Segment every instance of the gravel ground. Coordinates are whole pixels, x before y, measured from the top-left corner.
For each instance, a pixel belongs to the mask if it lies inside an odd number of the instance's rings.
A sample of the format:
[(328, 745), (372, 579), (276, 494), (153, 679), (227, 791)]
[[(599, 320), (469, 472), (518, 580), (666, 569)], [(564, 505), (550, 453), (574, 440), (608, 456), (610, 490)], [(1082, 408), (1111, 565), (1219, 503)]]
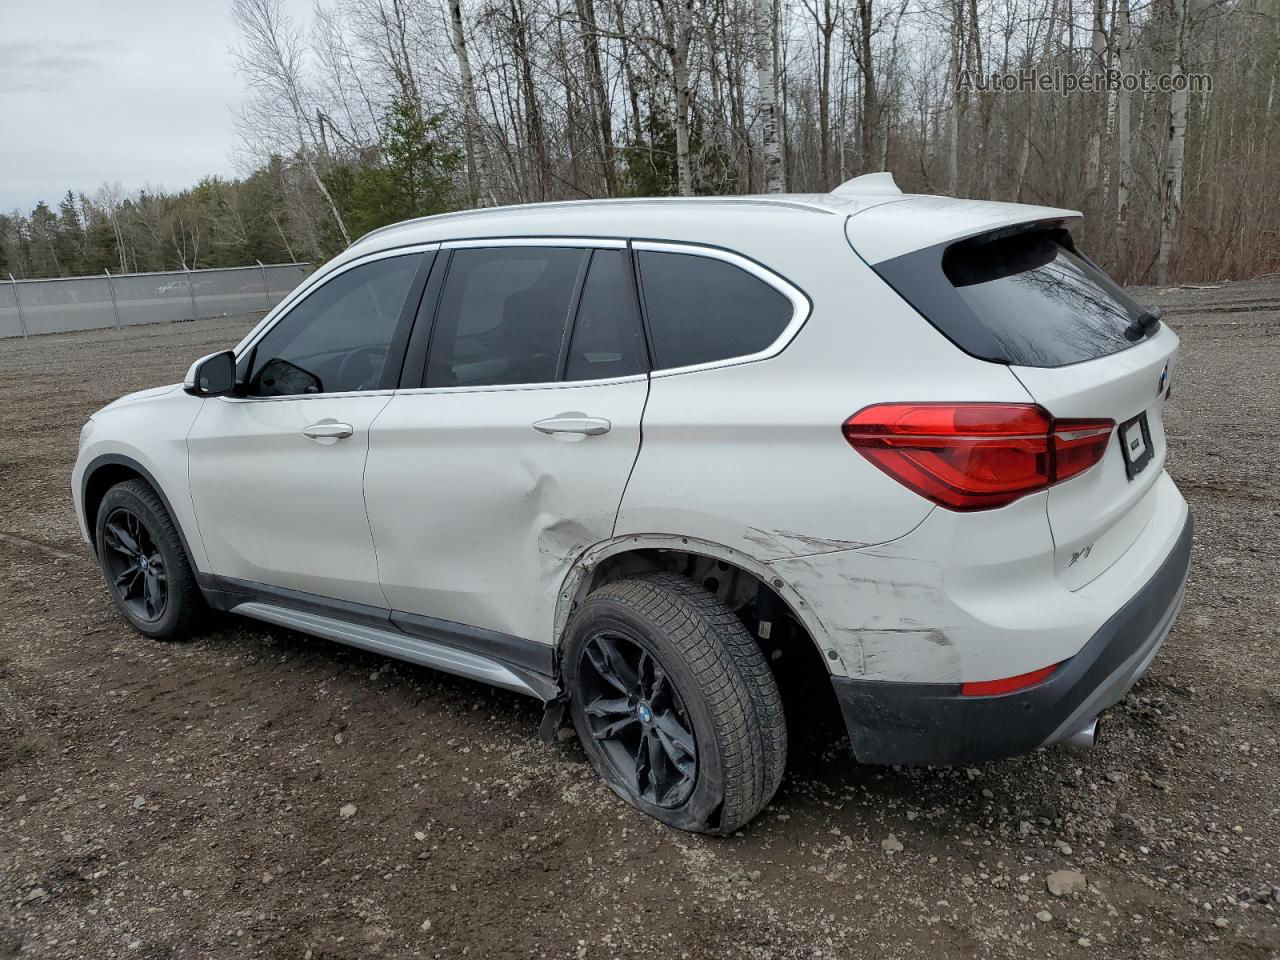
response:
[(718, 841), (669, 831), (627, 808), (597, 780), (572, 739), (545, 748), (537, 739), (538, 706), (521, 697), (242, 620), (216, 619), (200, 640), (176, 646), (142, 641), (115, 613), (76, 529), (67, 488), (79, 425), (92, 410), (124, 392), (179, 379), (191, 359), (234, 341), (246, 324), (227, 320), (0, 342), (0, 678), (0, 958), (393, 957), (1228, 957), (1264, 960), (1280, 956), (1280, 652), (1276, 596), (1279, 433), (1270, 420), (1280, 398), (1280, 283), (1251, 282), (1198, 290), (1149, 291), (1184, 338), (1169, 421), (1172, 472), (1199, 517), (1190, 585), (1181, 619), (1151, 672), (1107, 719), (1104, 743), (1087, 753), (1061, 748), (970, 769), (876, 769), (854, 765), (832, 727), (811, 722), (776, 801), (739, 836)]

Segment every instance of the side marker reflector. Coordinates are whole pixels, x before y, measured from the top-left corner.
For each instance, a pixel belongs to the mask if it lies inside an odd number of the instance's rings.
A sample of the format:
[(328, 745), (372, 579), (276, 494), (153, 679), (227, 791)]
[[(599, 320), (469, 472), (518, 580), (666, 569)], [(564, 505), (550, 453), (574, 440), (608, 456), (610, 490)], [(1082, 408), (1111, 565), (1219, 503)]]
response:
[(963, 683), (961, 687), (961, 694), (965, 696), (987, 696), (1011, 693), (1036, 685), (1049, 677), (1056, 668), (1057, 664), (1016, 676), (987, 681)]

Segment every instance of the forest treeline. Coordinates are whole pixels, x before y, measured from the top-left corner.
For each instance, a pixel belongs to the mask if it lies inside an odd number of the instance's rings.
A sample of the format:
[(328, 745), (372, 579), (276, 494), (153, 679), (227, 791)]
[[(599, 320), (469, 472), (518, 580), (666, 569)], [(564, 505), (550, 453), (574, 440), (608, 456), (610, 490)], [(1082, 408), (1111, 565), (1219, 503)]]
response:
[(211, 178), (178, 193), (148, 190), (128, 195), (113, 185), (0, 218), (0, 272), (26, 277), (325, 259), (371, 228), (401, 219), (470, 206), (596, 197), (824, 191), (859, 173), (891, 169), (905, 191), (1047, 204), (1084, 210), (1080, 244), (1126, 283), (1245, 278), (1280, 269), (1280, 0), (437, 0), (320, 0), (308, 24), (293, 21), (278, 0), (231, 0), (239, 37), (232, 54), (250, 95), (237, 120), (249, 176), (234, 181)]

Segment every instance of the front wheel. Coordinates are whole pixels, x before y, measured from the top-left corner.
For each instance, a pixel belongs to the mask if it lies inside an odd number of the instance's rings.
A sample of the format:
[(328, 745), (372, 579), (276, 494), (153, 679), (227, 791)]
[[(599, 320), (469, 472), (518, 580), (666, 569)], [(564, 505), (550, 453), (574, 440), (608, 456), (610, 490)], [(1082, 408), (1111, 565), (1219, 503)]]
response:
[(563, 661), (573, 723), (590, 761), (609, 786), (626, 801), (667, 825), (696, 832), (729, 834), (751, 820), (771, 799), (780, 782), (785, 763), (786, 729), (779, 691), (764, 656), (740, 620), (708, 590), (678, 575), (664, 573), (616, 581), (592, 592), (569, 623)]
[(114, 485), (104, 496), (97, 513), (95, 535), (99, 563), (116, 606), (139, 632), (156, 639), (183, 639), (191, 633), (203, 602), (179, 534), (161, 499), (147, 484), (137, 479)]

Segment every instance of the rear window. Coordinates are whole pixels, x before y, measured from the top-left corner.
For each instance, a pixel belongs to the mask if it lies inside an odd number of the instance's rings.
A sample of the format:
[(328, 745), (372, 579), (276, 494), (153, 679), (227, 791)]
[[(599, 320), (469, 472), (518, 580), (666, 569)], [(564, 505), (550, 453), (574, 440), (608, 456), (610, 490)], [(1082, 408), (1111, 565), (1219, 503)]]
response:
[(657, 369), (669, 369), (750, 355), (764, 350), (777, 340), (794, 316), (794, 306), (787, 297), (758, 278), (725, 261), (699, 255), (641, 250), (637, 254), (644, 300)]
[(1132, 346), (1142, 336), (1130, 334), (1131, 325), (1146, 312), (1097, 267), (1076, 251), (1063, 230), (1037, 230), (1011, 235), (968, 240), (945, 247), (914, 252), (875, 266), (878, 273), (948, 338), (970, 354), (987, 360), (1024, 366), (1053, 367), (1101, 358)]

